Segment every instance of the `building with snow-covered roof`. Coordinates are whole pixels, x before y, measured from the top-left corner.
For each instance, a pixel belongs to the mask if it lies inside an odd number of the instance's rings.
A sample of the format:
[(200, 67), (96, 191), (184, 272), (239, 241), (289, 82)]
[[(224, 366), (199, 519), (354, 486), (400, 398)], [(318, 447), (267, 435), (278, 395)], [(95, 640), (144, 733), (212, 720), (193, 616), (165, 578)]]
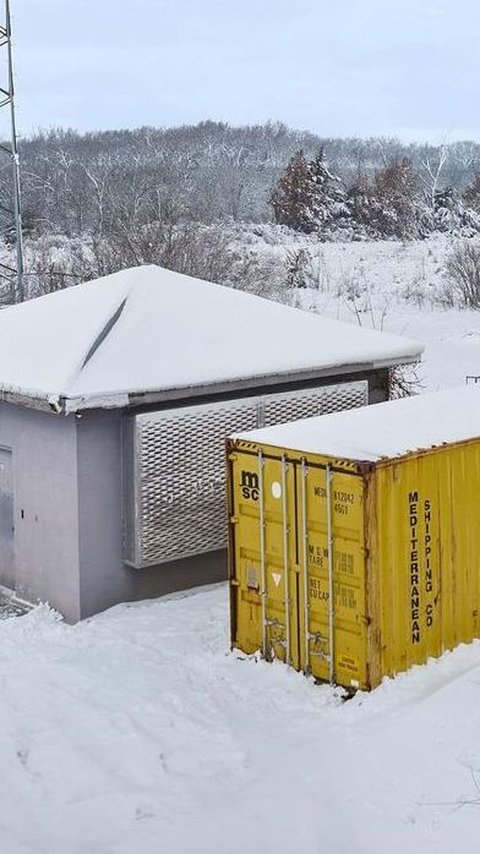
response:
[(142, 598), (225, 578), (224, 460), (223, 443), (227, 434), (387, 399), (389, 368), (418, 360), (423, 347), (405, 339), (355, 327), (152, 266), (130, 269), (0, 311), (0, 583), (31, 599), (47, 600), (73, 621), (120, 601)]

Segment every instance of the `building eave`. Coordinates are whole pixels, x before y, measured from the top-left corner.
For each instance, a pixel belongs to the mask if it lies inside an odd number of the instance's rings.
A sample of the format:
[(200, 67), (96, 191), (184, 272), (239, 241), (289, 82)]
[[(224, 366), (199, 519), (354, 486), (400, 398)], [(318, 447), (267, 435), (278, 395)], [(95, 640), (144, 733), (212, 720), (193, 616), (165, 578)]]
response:
[(136, 392), (117, 392), (74, 397), (59, 395), (44, 396), (13, 391), (0, 391), (0, 400), (10, 403), (42, 411), (66, 415), (93, 409), (130, 409), (157, 404), (161, 405), (178, 400), (186, 400), (215, 395), (236, 394), (240, 392), (296, 383), (311, 383), (315, 381), (334, 380), (341, 376), (369, 373), (373, 371), (387, 369), (398, 366), (417, 363), (421, 358), (421, 352), (393, 358), (320, 368), (278, 373), (217, 382), (196, 384), (165, 389)]
[(325, 368), (286, 372), (279, 374), (261, 375), (245, 379), (216, 383), (204, 384), (153, 392), (146, 392), (129, 394), (129, 406), (133, 408), (138, 406), (169, 402), (180, 398), (184, 399), (200, 397), (250, 390), (283, 384), (306, 383), (318, 380), (335, 379), (341, 376), (368, 373), (377, 370), (386, 369), (400, 365), (414, 364), (419, 361), (421, 354), (415, 356), (405, 357), (400, 360), (396, 359), (390, 359), (374, 362), (368, 362)]
[(0, 401), (11, 404), (50, 413), (59, 414), (63, 414), (63, 407), (60, 398), (53, 395), (50, 397), (25, 392), (2, 390), (0, 388)]

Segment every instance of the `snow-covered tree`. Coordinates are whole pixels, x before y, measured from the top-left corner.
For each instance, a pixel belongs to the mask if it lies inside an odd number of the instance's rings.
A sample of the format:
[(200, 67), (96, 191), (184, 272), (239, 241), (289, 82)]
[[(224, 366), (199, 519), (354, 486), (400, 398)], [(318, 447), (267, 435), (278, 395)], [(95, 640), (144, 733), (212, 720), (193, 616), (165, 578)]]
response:
[(349, 211), (346, 205), (345, 191), (339, 178), (331, 173), (325, 161), (323, 148), (321, 148), (317, 156), (309, 165), (311, 180), (316, 190), (314, 197), (315, 208), (314, 212), (317, 225), (316, 230), (322, 235), (328, 229), (329, 237), (333, 236), (334, 231), (348, 225)]
[(291, 158), (279, 180), (277, 186), (271, 193), (270, 202), (273, 209), (275, 220), (278, 224), (285, 225), (295, 230), (309, 234), (316, 230), (315, 201), (316, 189), (311, 177), (311, 165), (307, 160), (302, 149), (298, 150)]
[(472, 181), (465, 189), (463, 195), (463, 199), (466, 205), (480, 215), (480, 175), (478, 172)]
[(376, 173), (373, 181), (364, 176), (359, 176), (349, 189), (347, 196), (347, 203), (352, 217), (359, 227), (365, 230), (366, 236), (387, 238), (391, 237), (403, 239), (422, 236), (425, 229), (423, 221), (426, 208), (425, 202), (420, 198), (413, 166), (410, 160), (404, 158), (390, 163)]
[(313, 160), (307, 160), (302, 150), (297, 151), (288, 164), (270, 198), (276, 222), (308, 234), (315, 233), (322, 237), (337, 226), (341, 227), (348, 218), (349, 212), (345, 202), (345, 194), (340, 180), (330, 172), (324, 158), (323, 147)]
[(435, 230), (458, 237), (473, 237), (480, 230), (480, 210), (466, 203), (469, 196), (466, 192), (463, 196), (451, 187), (447, 187), (435, 193), (434, 224)]
[(375, 175), (374, 194), (376, 202), (376, 219), (379, 230), (382, 235), (403, 238), (418, 236), (419, 230), (419, 212), (420, 204), (418, 196), (418, 188), (412, 162), (406, 157), (389, 164)]
[(308, 288), (310, 283), (310, 278), (308, 274), (308, 268), (311, 262), (311, 258), (309, 252), (304, 247), (297, 250), (292, 250), (287, 252), (286, 257), (286, 282), (288, 288)]

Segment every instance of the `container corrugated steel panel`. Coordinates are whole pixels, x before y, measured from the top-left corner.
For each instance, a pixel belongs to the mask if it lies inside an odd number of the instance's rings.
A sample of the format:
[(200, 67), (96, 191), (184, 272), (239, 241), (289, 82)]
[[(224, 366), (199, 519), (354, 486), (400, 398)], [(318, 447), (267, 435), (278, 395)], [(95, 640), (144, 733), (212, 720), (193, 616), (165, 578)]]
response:
[(250, 654), (262, 648), (266, 657), (276, 657), (320, 679), (329, 679), (347, 687), (371, 689), (386, 675), (391, 676), (480, 635), (480, 527), (477, 508), (480, 491), (480, 438), (373, 462), (339, 459), (236, 439), (228, 443), (232, 644)]

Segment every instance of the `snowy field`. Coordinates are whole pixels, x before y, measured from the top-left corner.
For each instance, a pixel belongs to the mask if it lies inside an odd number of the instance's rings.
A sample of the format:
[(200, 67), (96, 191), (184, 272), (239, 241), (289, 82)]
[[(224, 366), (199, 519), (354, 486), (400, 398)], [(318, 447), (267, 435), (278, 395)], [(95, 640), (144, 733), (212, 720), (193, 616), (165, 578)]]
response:
[[(42, 606), (21, 617), (0, 620), (0, 854), (261, 854), (430, 854), (477, 854), (480, 817), (480, 643), (464, 646), (348, 702), (328, 686), (321, 687), (279, 664), (270, 665), (229, 652), (227, 590), (223, 585), (187, 595), (116, 608), (72, 628)], [(420, 377), (426, 389), (465, 384), (465, 374), (480, 374), (480, 313), (441, 307), (446, 244), (441, 240), (407, 246), (391, 243), (322, 246), (317, 288), (293, 291), (291, 303), (364, 325), (404, 334), (428, 344)]]
[(186, 596), (120, 607), (73, 627), (63, 624), (45, 607), (0, 623), (0, 852), (7, 854), (204, 854), (374, 854), (393, 853), (477, 854), (480, 813), (480, 643), (462, 648), (345, 703), (331, 687), (319, 687), (284, 666), (248, 660), (228, 651), (227, 592), (224, 585)]
[(450, 283), (444, 264), (455, 243), (450, 239), (439, 237), (423, 241), (414, 241), (404, 244), (392, 241), (380, 241), (364, 243), (337, 243), (313, 244), (310, 238), (298, 239), (293, 243), (266, 249), (278, 257), (304, 246), (310, 254), (309, 272), (314, 288), (298, 289), (291, 292), (288, 300), (290, 304), (363, 326), (407, 336), (426, 345), (423, 364), (417, 372), (421, 385), (418, 390), (433, 390), (465, 384), (465, 375), (480, 375), (480, 312), (448, 306), (446, 296)]

